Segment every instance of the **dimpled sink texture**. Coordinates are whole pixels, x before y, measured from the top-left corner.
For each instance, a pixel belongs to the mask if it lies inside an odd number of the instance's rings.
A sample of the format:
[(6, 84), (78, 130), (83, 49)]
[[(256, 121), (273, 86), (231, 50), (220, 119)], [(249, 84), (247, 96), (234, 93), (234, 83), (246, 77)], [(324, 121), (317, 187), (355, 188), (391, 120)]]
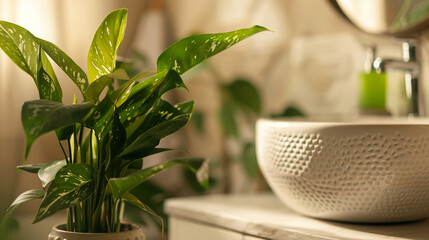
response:
[(309, 216), (332, 220), (354, 222), (395, 222), (417, 220), (429, 216), (429, 125), (419, 124), (357, 124), (297, 122), (290, 122), (267, 120), (259, 120), (257, 126), (257, 146), (258, 162), (265, 177), (276, 195), (287, 205), (296, 211)]

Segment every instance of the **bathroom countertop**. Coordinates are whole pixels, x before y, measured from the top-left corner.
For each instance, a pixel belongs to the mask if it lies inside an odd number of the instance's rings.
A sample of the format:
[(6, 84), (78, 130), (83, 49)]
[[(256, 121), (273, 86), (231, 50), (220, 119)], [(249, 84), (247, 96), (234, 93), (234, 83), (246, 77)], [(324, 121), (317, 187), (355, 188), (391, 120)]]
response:
[(404, 239), (429, 239), (429, 220), (425, 220), (407, 223), (389, 224), (352, 224), (320, 220), (303, 216), (294, 212), (284, 205), (273, 194), (263, 194), (261, 195), (214, 195), (195, 197), (172, 199), (168, 200), (165, 206), (166, 212), (172, 217), (215, 227), (250, 236), (266, 239), (337, 239), (358, 240), (365, 239), (369, 240)]

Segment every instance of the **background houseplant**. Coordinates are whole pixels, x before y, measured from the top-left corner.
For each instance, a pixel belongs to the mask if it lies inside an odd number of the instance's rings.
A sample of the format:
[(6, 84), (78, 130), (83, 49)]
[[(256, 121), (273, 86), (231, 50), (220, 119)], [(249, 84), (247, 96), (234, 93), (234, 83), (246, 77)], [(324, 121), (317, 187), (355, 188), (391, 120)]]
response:
[[(223, 179), (219, 180), (221, 187), (222, 193), (231, 193), (233, 184), (231, 169), (234, 162), (238, 163), (242, 167), (248, 178), (245, 184), (249, 187), (248, 181), (255, 181), (254, 191), (258, 192), (265, 191), (267, 186), (263, 177), (259, 170), (256, 158), (256, 152), (254, 140), (254, 127), (258, 118), (262, 116), (262, 109), (263, 107), (260, 89), (250, 79), (242, 77), (238, 77), (230, 81), (220, 81), (221, 77), (207, 64), (212, 72), (216, 77), (215, 89), (218, 93), (220, 97), (217, 112), (217, 122), (222, 131), (221, 148), (219, 155), (214, 157), (220, 158), (221, 167), (224, 172)], [(193, 115), (192, 121), (197, 131), (201, 134), (205, 134), (206, 117), (204, 112), (196, 110)], [(291, 106), (286, 106), (284, 110), (278, 114), (271, 114), (271, 118), (305, 116), (298, 108)], [(234, 146), (239, 146), (235, 149), (230, 149), (228, 145), (231, 145), (232, 141)], [(247, 135), (251, 135), (250, 139)]]
[[(249, 36), (266, 29), (259, 26), (226, 33), (198, 35), (182, 39), (171, 46), (158, 57), (156, 72), (143, 72), (130, 79), (123, 69), (116, 68), (115, 62), (118, 49), (122, 41), (125, 30), (127, 13), (127, 9), (120, 9), (109, 14), (97, 29), (89, 51), (87, 63), (88, 75), (69, 57), (54, 44), (36, 37), (20, 26), (0, 20), (0, 47), (18, 66), (32, 77), (39, 91), (40, 100), (25, 102), (22, 108), (22, 121), (27, 140), (25, 153), (26, 159), (34, 141), (39, 137), (51, 131), (55, 131), (65, 159), (45, 164), (24, 165), (17, 167), (28, 172), (37, 173), (42, 183), (43, 189), (36, 189), (25, 192), (16, 199), (8, 210), (9, 216), (18, 205), (33, 199), (43, 198), (34, 222), (38, 222), (63, 209), (67, 209), (67, 230), (81, 232), (116, 232), (120, 230), (124, 200), (151, 214), (157, 215), (142, 202), (144, 190), (141, 184), (150, 177), (167, 168), (177, 165), (184, 165), (197, 174), (197, 178), (203, 185), (207, 184), (207, 169), (203, 159), (193, 158), (173, 160), (142, 169), (144, 157), (172, 149), (156, 148), (162, 138), (175, 132), (185, 125), (190, 118), (193, 108), (193, 101), (172, 105), (161, 98), (165, 93), (176, 88), (186, 88), (180, 76), (192, 67)], [(75, 98), (73, 105), (62, 104), (62, 91), (48, 56), (59, 66), (78, 87), (84, 99), (80, 104)], [(118, 87), (114, 79), (128, 80), (122, 85)]]

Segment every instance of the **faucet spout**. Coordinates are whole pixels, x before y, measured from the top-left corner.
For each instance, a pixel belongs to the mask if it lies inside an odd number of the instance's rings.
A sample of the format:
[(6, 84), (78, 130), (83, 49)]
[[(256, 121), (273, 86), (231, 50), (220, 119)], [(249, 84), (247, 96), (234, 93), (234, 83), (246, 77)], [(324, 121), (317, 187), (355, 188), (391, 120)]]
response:
[(414, 76), (418, 76), (419, 72), (419, 67), (418, 63), (414, 61), (408, 62), (402, 61), (402, 60), (387, 58), (377, 57), (373, 62), (373, 67), (376, 71), (378, 73), (385, 72), (386, 68), (390, 68), (407, 71), (413, 72)]
[(413, 39), (408, 39), (402, 43), (402, 59), (398, 59), (378, 57), (374, 60), (372, 64), (373, 68), (378, 73), (385, 72), (387, 68), (397, 69), (404, 71), (405, 88), (405, 92), (409, 107), (408, 115), (413, 116), (424, 116), (425, 113), (422, 94), (420, 92), (419, 86), (420, 72), (420, 68), (418, 60), (416, 56), (416, 45), (417, 40)]

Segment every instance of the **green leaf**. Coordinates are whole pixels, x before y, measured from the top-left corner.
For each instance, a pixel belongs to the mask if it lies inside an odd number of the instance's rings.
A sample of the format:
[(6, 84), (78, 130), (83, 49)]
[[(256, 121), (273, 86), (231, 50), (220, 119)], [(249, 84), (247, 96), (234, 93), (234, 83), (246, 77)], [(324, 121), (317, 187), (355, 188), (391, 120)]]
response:
[(23, 203), (34, 199), (38, 199), (43, 198), (45, 194), (44, 190), (40, 189), (32, 189), (34, 190), (29, 190), (19, 195), (10, 206), (7, 210), (8, 213), (13, 211), (15, 208)]
[(87, 89), (85, 99), (90, 102), (95, 104), (98, 100), (100, 95), (105, 87), (111, 84), (113, 80), (113, 79), (107, 76), (101, 76), (101, 77), (91, 83)]
[[(139, 201), (143, 203), (148, 206), (158, 214), (164, 219), (168, 217), (163, 210), (165, 200), (170, 198), (175, 197), (175, 195), (162, 187), (150, 181), (146, 181), (134, 188), (134, 189), (129, 192), (140, 200)], [(130, 221), (141, 224), (146, 225), (146, 221), (142, 217), (139, 211), (133, 210), (134, 208), (129, 209), (125, 208), (127, 217), (133, 217)], [(163, 225), (159, 225), (161, 229)], [(126, 211), (130, 209), (132, 211)], [(158, 224), (158, 221), (154, 222)], [(189, 170), (185, 172), (190, 172)], [(195, 178), (195, 175), (192, 177)]]
[(125, 128), (123, 127), (119, 118), (119, 114), (115, 108), (113, 119), (111, 135), (111, 139), (110, 146), (112, 159), (120, 152), (126, 141), (127, 137)]
[[(195, 102), (193, 101), (189, 101), (187, 102), (181, 103), (174, 106), (174, 108), (181, 112), (183, 114), (187, 114), (191, 115), (193, 113), (194, 105), (195, 107)], [(166, 119), (168, 119), (167, 117)]]
[[(164, 222), (161, 216), (160, 216), (156, 213), (147, 205), (142, 202), (139, 198), (128, 192), (122, 196), (122, 198), (123, 200), (130, 203), (148, 213), (155, 217), (161, 222), (162, 229), (161, 231), (163, 235), (164, 233)], [(163, 237), (160, 238), (163, 239)]]
[(137, 80), (156, 74), (156, 72), (144, 72), (137, 75), (128, 81), (119, 88), (113, 92), (111, 96), (113, 101), (117, 107), (121, 106), (128, 98), (130, 94), (132, 89), (136, 83)]
[(125, 70), (120, 68), (115, 69), (112, 73), (111, 73), (106, 76), (108, 76), (114, 79), (123, 80), (129, 80), (130, 78)]
[(252, 35), (262, 31), (266, 31), (269, 29), (259, 26), (253, 26), (253, 27), (225, 33), (211, 34), (206, 34), (191, 36), (178, 41), (166, 49), (159, 57), (157, 61), (157, 73), (170, 69), (174, 69), (180, 75), (210, 57), (228, 48), (242, 40)]
[(283, 111), (282, 113), (278, 114), (273, 114), (270, 116), (274, 118), (283, 117), (305, 117), (306, 115), (299, 109), (293, 106), (287, 106)]
[[(40, 46), (56, 63), (77, 85), (83, 94), (88, 85), (88, 81), (85, 72), (68, 56), (59, 48), (55, 45), (42, 39), (36, 37), (27, 30), (15, 24), (4, 21), (0, 21), (0, 47), (11, 59), (15, 64), (30, 75), (34, 80), (36, 82), (38, 72), (37, 65), (37, 58)], [(57, 91), (60, 92), (60, 86), (53, 73), (52, 67), (44, 54), (42, 54), (43, 58), (44, 71), (51, 77)]]
[(232, 136), (236, 138), (238, 138), (239, 134), (238, 132), (238, 128), (235, 117), (234, 105), (229, 102), (225, 101), (225, 99), (224, 99), (221, 104), (218, 114), (224, 135), (228, 137), (228, 136)]
[[(32, 77), (39, 91), (40, 97), (44, 99), (52, 99), (56, 101), (61, 101), (62, 95), (61, 89), (51, 65), (44, 52), (40, 50), (40, 46), (35, 37), (27, 30), (15, 24), (3, 21), (0, 21), (0, 48), (10, 57), (13, 62)], [(43, 71), (40, 70), (41, 67)]]
[(62, 91), (55, 74), (51, 65), (49, 61), (42, 50), (39, 46), (39, 52), (37, 66), (38, 64), (37, 71), (37, 77), (36, 81), (39, 92), (40, 99), (44, 99), (51, 100), (59, 102), (62, 102)]
[(143, 156), (152, 151), (159, 143), (161, 139), (177, 131), (184, 126), (185, 126), (189, 119), (189, 115), (182, 115), (158, 124), (147, 131), (139, 137), (132, 143), (123, 150), (119, 156), (126, 158), (135, 158), (138, 156)]
[(64, 127), (62, 127), (55, 130), (58, 140), (60, 140), (60, 141), (69, 139), (73, 133), (74, 129), (72, 125)]
[(131, 119), (136, 116), (146, 113), (165, 93), (173, 89), (178, 88), (183, 88), (187, 89), (183, 81), (178, 73), (172, 70), (169, 70), (158, 74), (153, 77), (141, 82), (135, 86), (132, 90), (131, 95), (125, 103), (119, 108), (120, 114), (121, 119)]
[(194, 103), (193, 101), (183, 103), (177, 106), (173, 106), (169, 103), (161, 99), (156, 106), (153, 107), (147, 114), (143, 115), (135, 120), (131, 125), (127, 127), (127, 131), (129, 136), (127, 141), (130, 143), (136, 139), (140, 135), (156, 125), (181, 115), (187, 115), (190, 117), (193, 109)]
[(129, 136), (127, 140), (127, 146), (120, 155), (122, 157), (129, 158), (143, 157), (153, 150), (159, 143), (162, 138), (175, 132), (184, 126), (188, 121), (193, 110), (194, 102), (192, 101), (173, 106), (165, 101), (161, 100), (159, 104), (151, 112), (146, 115), (142, 116), (127, 128), (127, 136)]
[(226, 87), (230, 92), (232, 97), (239, 105), (240, 106), (244, 106), (258, 115), (261, 113), (261, 100), (260, 95), (258, 90), (251, 82), (244, 79), (236, 79), (236, 80), (226, 86)]
[[(111, 120), (115, 105), (118, 107), (122, 105), (123, 102), (127, 100), (132, 88), (137, 80), (145, 76), (152, 75), (151, 71), (150, 73), (142, 73), (130, 80), (120, 88), (113, 92), (111, 96), (107, 96), (103, 99), (101, 103), (97, 104), (93, 112), (86, 122), (87, 126), (94, 129), (97, 134), (101, 134), (103, 131), (105, 136), (109, 130), (110, 132), (111, 124)], [(130, 117), (139, 109), (141, 104), (157, 89), (155, 88), (148, 91), (145, 91), (142, 96), (142, 99), (137, 98), (136, 101), (128, 102), (129, 105), (123, 106), (119, 109), (120, 115), (120, 119), (125, 119), (126, 116)], [(151, 87), (150, 83), (148, 88), (152, 88)], [(147, 106), (149, 109), (152, 106)], [(97, 81), (92, 83), (96, 83)], [(112, 101), (116, 101), (116, 103)]]
[(39, 45), (34, 39), (34, 36), (30, 32), (23, 28), (15, 24), (8, 22), (4, 21), (0, 21), (0, 47), (11, 59), (15, 64), (30, 75), (36, 82), (37, 76), (37, 60)]
[(39, 169), (44, 165), (46, 164), (29, 164), (27, 165), (21, 165), (17, 166), (17, 170), (18, 169), (31, 173), (38, 173)]
[(20, 226), (19, 222), (14, 218), (13, 218), (11, 213), (8, 213), (4, 215), (0, 221), (0, 239), (3, 240), (12, 240), (16, 239), (17, 234), (19, 234)]
[(191, 122), (192, 124), (200, 135), (204, 134), (204, 119), (205, 117), (203, 113), (201, 112), (194, 112), (192, 116)]
[(121, 167), (122, 169), (120, 174), (119, 177), (125, 176), (135, 172), (142, 169), (143, 167), (143, 158), (163, 152), (175, 150), (178, 150), (176, 149), (159, 148), (155, 148), (150, 151), (146, 151), (139, 153), (133, 154), (131, 159), (130, 160), (126, 159), (123, 159), (123, 162)]
[[(150, 110), (157, 101), (169, 90), (181, 87), (187, 89), (180, 77), (175, 71), (171, 70), (171, 71), (161, 73), (151, 78), (147, 79), (135, 86), (132, 90), (139, 89), (135, 94), (130, 97), (118, 108), (119, 112), (119, 118), (126, 129), (136, 118)], [(111, 129), (112, 121), (111, 123), (114, 105), (109, 96), (106, 96), (101, 103), (96, 106), (94, 112), (88, 119), (86, 123), (89, 127), (94, 129), (97, 134), (107, 135), (107, 134)], [(115, 91), (112, 96), (117, 96)], [(147, 73), (143, 73), (142, 77)], [(126, 92), (127, 96), (130, 93)]]
[(148, 206), (141, 201), (135, 196), (128, 192), (122, 196), (122, 199), (136, 206), (145, 211), (158, 218), (162, 222), (163, 222), (162, 218), (158, 215)]
[(259, 169), (256, 156), (256, 151), (254, 143), (247, 143), (244, 147), (241, 156), (241, 160), (243, 164), (243, 166), (246, 171), (246, 172), (251, 179), (255, 179), (258, 175)]
[(26, 138), (26, 150), (25, 157), (27, 158), (30, 149), (35, 140), (42, 135), (48, 132), (71, 124), (77, 122), (82, 122), (86, 115), (91, 111), (93, 104), (89, 103), (85, 103), (69, 105), (47, 100), (36, 100), (25, 102), (22, 108), (21, 116)]
[(59, 211), (76, 205), (89, 197), (94, 192), (93, 169), (89, 164), (82, 163), (78, 164), (68, 164), (61, 168), (57, 173), (46, 195), (42, 201), (35, 219), (33, 223), (36, 223), (50, 216)]
[(126, 26), (127, 10), (125, 9), (121, 9), (112, 12), (105, 18), (95, 33), (88, 55), (87, 62), (89, 81), (91, 83), (102, 76), (110, 74), (114, 71), (117, 52), (123, 38)]
[(204, 159), (198, 158), (191, 158), (187, 159), (178, 159), (158, 164), (148, 168), (139, 171), (122, 178), (111, 178), (109, 181), (112, 191), (114, 198), (119, 199), (126, 193), (130, 191), (134, 188), (148, 179), (152, 176), (164, 170), (177, 165), (183, 165), (185, 166), (196, 174), (197, 178), (201, 184), (207, 186), (208, 184), (208, 163)]
[(79, 89), (83, 96), (85, 96), (85, 93), (88, 86), (88, 81), (86, 73), (82, 69), (65, 53), (58, 47), (54, 44), (48, 41), (36, 37), (38, 43), (42, 46), (42, 48), (60, 68), (69, 76)]
[(18, 230), (19, 226), (15, 225), (18, 224), (16, 221), (12, 216), (12, 215), (15, 209), (22, 204), (26, 202), (31, 200), (43, 198), (45, 194), (45, 192), (41, 189), (35, 189), (33, 190), (29, 190), (19, 195), (14, 201), (8, 209), (7, 208), (6, 214), (2, 215), (1, 221), (0, 224), (0, 239), (16, 239), (17, 234), (10, 234), (13, 232)]
[(42, 166), (38, 172), (38, 176), (42, 183), (42, 186), (45, 187), (54, 179), (57, 173), (62, 167), (66, 165), (66, 161), (64, 160), (60, 160), (58, 161), (54, 161), (46, 164)]
[(97, 135), (103, 132), (107, 125), (109, 124), (113, 114), (114, 108), (114, 104), (111, 100), (109, 96), (106, 96), (103, 100), (94, 107), (94, 111), (92, 111), (91, 115), (86, 119), (85, 124), (88, 128), (94, 129)]

